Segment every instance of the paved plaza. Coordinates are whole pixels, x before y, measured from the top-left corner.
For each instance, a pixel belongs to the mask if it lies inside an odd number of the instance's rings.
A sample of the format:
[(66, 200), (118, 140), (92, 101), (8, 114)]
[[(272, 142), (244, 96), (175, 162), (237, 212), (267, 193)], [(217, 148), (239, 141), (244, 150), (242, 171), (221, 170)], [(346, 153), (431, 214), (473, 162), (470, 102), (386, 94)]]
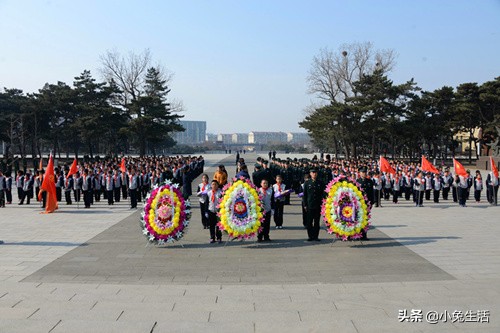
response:
[[(162, 246), (148, 245), (139, 225), (140, 210), (130, 210), (127, 201), (108, 207), (105, 201), (97, 204), (90, 210), (62, 204), (57, 214), (43, 215), (37, 203), (27, 206), (10, 205), (0, 212), (0, 277), (0, 332), (359, 332), (500, 332), (500, 208), (488, 205), (485, 199), (462, 208), (452, 202), (426, 203), (421, 209), (404, 200), (397, 205), (389, 201), (372, 211), (373, 229), (368, 232), (369, 241), (340, 242), (322, 230), (320, 234), (321, 242), (306, 242), (307, 234), (303, 227), (299, 198), (292, 197), (291, 205), (285, 207), (284, 230), (270, 229), (272, 242), (238, 241), (210, 245), (208, 230), (203, 230), (197, 199), (192, 197), (193, 214), (187, 235), (179, 242)], [(230, 175), (234, 175), (234, 155), (207, 155), (207, 172), (211, 178), (219, 161), (226, 165)], [(257, 155), (242, 155), (251, 166)]]

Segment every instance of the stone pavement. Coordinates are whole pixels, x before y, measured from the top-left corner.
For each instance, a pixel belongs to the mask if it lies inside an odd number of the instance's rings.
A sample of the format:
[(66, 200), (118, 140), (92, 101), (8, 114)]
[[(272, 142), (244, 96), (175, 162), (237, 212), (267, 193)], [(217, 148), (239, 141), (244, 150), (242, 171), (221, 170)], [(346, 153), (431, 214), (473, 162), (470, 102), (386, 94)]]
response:
[[(386, 201), (382, 208), (374, 208), (369, 242), (334, 242), (331, 236), (321, 231), (322, 243), (305, 243), (306, 233), (302, 226), (299, 200), (293, 197), (292, 205), (285, 207), (285, 230), (271, 230), (272, 243), (257, 243), (250, 241), (208, 244), (208, 231), (202, 229), (199, 212), (193, 199), (193, 215), (188, 233), (180, 242), (162, 247), (148, 246), (139, 228), (138, 212), (131, 212), (125, 203), (110, 208), (102, 202), (89, 210), (63, 206), (57, 214), (41, 215), (35, 206), (13, 206), (0, 210), (0, 237), (5, 243), (0, 245), (0, 332), (343, 332), (500, 332), (500, 246), (497, 239), (500, 228), (500, 208), (472, 202), (466, 209), (448, 202), (417, 208), (403, 200), (398, 206)], [(207, 155), (207, 173), (212, 177), (216, 163), (226, 156)], [(437, 324), (427, 323), (429, 310), (441, 314)], [(224, 162), (232, 174), (234, 157), (230, 156)], [(478, 310), (489, 311), (489, 323), (477, 323), (488, 316)], [(255, 155), (242, 155), (250, 161)], [(399, 321), (406, 318), (417, 322)]]

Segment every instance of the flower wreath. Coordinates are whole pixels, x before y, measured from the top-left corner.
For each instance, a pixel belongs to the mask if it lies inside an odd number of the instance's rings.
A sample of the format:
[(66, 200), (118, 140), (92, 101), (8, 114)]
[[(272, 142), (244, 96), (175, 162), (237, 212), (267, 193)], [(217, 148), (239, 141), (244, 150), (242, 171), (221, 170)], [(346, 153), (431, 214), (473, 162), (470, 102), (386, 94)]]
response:
[(345, 241), (349, 238), (354, 239), (362, 238), (362, 231), (368, 231), (370, 224), (370, 207), (367, 203), (368, 201), (366, 195), (364, 195), (361, 189), (361, 185), (351, 178), (341, 177), (337, 177), (330, 182), (325, 190), (328, 194), (327, 198), (323, 200), (322, 210), (322, 214), (329, 234), (333, 234)]
[(254, 236), (260, 231), (263, 218), (263, 207), (256, 187), (247, 179), (233, 179), (233, 184), (226, 184), (222, 190), (223, 192), (218, 206), (220, 209), (218, 214), (220, 218), (218, 225), (219, 229), (227, 232), (230, 237), (237, 239), (248, 239)]
[(161, 245), (179, 240), (183, 235), (191, 217), (190, 206), (189, 200), (184, 200), (181, 192), (177, 184), (173, 184), (169, 181), (159, 186), (155, 186), (147, 197), (145, 202), (144, 209), (141, 220), (142, 232), (147, 237), (149, 242), (155, 243)]

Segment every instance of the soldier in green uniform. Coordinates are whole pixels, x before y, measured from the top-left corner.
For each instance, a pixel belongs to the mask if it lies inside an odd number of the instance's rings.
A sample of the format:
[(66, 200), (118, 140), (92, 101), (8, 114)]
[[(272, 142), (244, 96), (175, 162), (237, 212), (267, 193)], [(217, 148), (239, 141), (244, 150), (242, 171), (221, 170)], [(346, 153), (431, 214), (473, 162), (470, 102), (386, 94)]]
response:
[[(374, 184), (372, 179), (368, 178), (366, 175), (367, 170), (366, 167), (362, 167), (358, 170), (360, 177), (356, 181), (360, 184), (362, 189), (368, 200), (367, 205), (372, 206), (374, 199), (374, 193), (373, 188)], [(363, 229), (362, 234), (362, 240), (368, 240), (367, 236), (365, 231)]]
[(321, 207), (323, 198), (326, 196), (325, 189), (325, 184), (318, 178), (318, 170), (315, 168), (311, 168), (310, 171), (311, 178), (304, 183), (304, 189), (303, 202), (307, 217), (306, 224), (307, 222), (308, 241), (320, 241), (319, 236), (320, 225)]

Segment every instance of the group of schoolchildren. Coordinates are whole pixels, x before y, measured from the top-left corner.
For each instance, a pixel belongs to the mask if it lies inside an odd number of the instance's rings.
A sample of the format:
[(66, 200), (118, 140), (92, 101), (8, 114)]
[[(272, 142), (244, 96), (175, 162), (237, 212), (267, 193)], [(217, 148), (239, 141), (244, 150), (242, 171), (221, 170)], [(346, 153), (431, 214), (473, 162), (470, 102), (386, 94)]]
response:
[[(69, 165), (65, 165), (62, 169), (55, 167), (54, 173), (57, 201), (62, 201), (63, 191), (66, 205), (72, 205), (74, 201), (78, 203), (83, 199), (84, 207), (89, 208), (96, 202), (100, 201), (102, 196), (111, 205), (122, 200), (130, 200), (131, 209), (137, 209), (137, 203), (145, 199), (152, 187), (168, 180), (182, 187), (183, 196), (187, 198), (192, 194), (191, 187), (192, 181), (202, 173), (204, 166), (204, 160), (202, 156), (196, 157), (185, 157), (181, 156), (169, 157), (159, 156), (157, 157), (127, 158), (127, 165), (125, 169), (121, 169), (120, 161), (116, 158), (82, 163), (74, 174), (69, 174)], [(34, 176), (28, 171), (19, 170), (14, 181), (11, 177), (5, 177), (0, 171), (0, 206), (12, 203), (12, 186), (16, 187), (19, 200), (19, 205), (30, 204), (30, 200), (34, 197), (38, 199), (38, 195), (44, 176), (44, 170), (37, 170)], [(45, 207), (46, 192), (40, 196), (42, 208)]]
[[(237, 172), (235, 176), (236, 179), (246, 179), (251, 180), (256, 187), (264, 209), (264, 218), (261, 229), (257, 236), (258, 242), (271, 242), (269, 235), (270, 231), (271, 218), (273, 215), (276, 229), (283, 229), (283, 220), (284, 206), (289, 193), (286, 188), (282, 176), (278, 175), (272, 179), (271, 173), (264, 175), (260, 175), (258, 170), (262, 169), (260, 159), (256, 165), (256, 169), (251, 178), (246, 164), (243, 158), (239, 158), (237, 162)], [(202, 174), (202, 181), (197, 188), (197, 195), (199, 199), (201, 215), (201, 221), (204, 229), (209, 229), (210, 233), (210, 243), (222, 242), (222, 231), (217, 227), (218, 219), (217, 214), (219, 210), (218, 204), (222, 195), (222, 187), (228, 183), (228, 174), (224, 165), (219, 165), (215, 173), (212, 180), (209, 184), (209, 178), (207, 174)]]

